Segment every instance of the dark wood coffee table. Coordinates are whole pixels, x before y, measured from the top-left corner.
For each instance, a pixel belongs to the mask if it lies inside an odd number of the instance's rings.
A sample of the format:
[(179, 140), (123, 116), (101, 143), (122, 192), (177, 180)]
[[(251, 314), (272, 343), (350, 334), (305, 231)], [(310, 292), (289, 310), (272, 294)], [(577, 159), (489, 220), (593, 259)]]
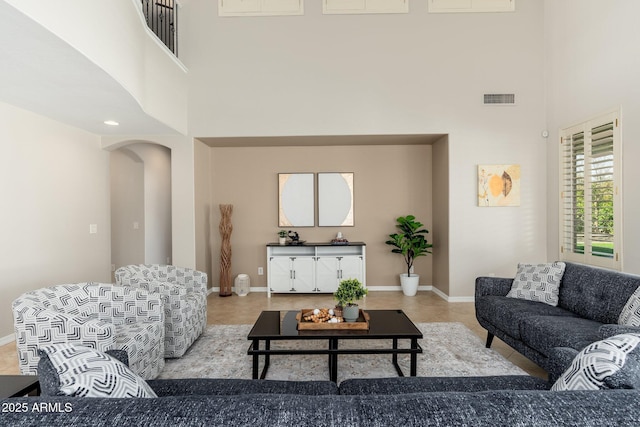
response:
[[(338, 355), (353, 354), (391, 354), (393, 364), (399, 376), (405, 376), (397, 362), (398, 354), (410, 354), (410, 376), (416, 376), (417, 368), (417, 354), (423, 351), (418, 342), (423, 336), (421, 332), (402, 310), (366, 310), (370, 317), (369, 324), (369, 330), (298, 330), (296, 315), (300, 311), (263, 311), (256, 321), (247, 338), (253, 342), (247, 353), (253, 357), (253, 379), (265, 379), (269, 367), (270, 356), (275, 355), (315, 354), (328, 355), (328, 364), (331, 381), (337, 382), (338, 362)], [(271, 341), (277, 340), (326, 340), (328, 344), (325, 349), (271, 349)], [(339, 348), (339, 340), (389, 340), (389, 348), (353, 348), (343, 349)], [(398, 348), (398, 340), (410, 339), (410, 348)], [(260, 356), (264, 356), (264, 366), (260, 375), (259, 373)], [(261, 349), (261, 342), (265, 343)]]
[(21, 397), (27, 395), (39, 395), (40, 391), (38, 376), (32, 375), (0, 375), (0, 398)]

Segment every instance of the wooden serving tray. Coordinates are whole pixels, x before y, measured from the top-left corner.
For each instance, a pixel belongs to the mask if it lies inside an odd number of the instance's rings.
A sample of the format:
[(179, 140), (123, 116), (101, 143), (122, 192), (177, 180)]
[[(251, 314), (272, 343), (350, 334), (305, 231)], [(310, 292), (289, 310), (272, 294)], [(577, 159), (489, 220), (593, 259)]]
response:
[(302, 320), (302, 314), (313, 310), (314, 309), (303, 309), (295, 315), (298, 322), (298, 330), (369, 330), (369, 314), (360, 308), (359, 313), (359, 318), (354, 322), (348, 322), (332, 323), (324, 322), (318, 323), (311, 321), (306, 321)]

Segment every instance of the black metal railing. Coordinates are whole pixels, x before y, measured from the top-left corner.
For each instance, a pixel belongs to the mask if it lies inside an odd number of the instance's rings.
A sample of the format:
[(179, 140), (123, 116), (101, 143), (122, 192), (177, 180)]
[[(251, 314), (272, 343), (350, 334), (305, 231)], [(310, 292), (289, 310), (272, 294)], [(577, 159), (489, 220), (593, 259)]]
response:
[(178, 23), (177, 6), (173, 0), (141, 0), (142, 10), (148, 26), (157, 36), (177, 57), (178, 55)]

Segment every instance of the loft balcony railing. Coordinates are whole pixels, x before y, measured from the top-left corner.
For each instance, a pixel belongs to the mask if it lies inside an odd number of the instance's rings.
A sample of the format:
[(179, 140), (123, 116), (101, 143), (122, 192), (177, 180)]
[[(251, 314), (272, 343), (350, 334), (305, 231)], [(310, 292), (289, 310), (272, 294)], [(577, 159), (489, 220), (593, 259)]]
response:
[(144, 15), (148, 26), (165, 45), (173, 52), (176, 57), (178, 56), (178, 23), (177, 8), (174, 0), (141, 0), (142, 7), (142, 11)]

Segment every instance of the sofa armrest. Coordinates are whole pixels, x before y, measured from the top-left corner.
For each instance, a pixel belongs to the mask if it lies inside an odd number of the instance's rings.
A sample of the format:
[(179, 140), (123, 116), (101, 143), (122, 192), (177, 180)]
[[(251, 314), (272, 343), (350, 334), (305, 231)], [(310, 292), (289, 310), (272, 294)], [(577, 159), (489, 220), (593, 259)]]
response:
[(549, 365), (550, 367), (548, 371), (549, 375), (549, 383), (554, 384), (557, 380), (569, 367), (575, 357), (579, 352), (573, 348), (565, 347), (556, 347), (551, 349), (549, 357)]
[(600, 327), (598, 331), (601, 339), (605, 339), (616, 335), (628, 333), (633, 333), (640, 334), (640, 327), (636, 326), (623, 325), (613, 324), (605, 324)]
[(513, 282), (513, 278), (486, 277), (482, 276), (476, 278), (475, 295), (476, 298), (484, 296), (506, 296), (510, 290)]

